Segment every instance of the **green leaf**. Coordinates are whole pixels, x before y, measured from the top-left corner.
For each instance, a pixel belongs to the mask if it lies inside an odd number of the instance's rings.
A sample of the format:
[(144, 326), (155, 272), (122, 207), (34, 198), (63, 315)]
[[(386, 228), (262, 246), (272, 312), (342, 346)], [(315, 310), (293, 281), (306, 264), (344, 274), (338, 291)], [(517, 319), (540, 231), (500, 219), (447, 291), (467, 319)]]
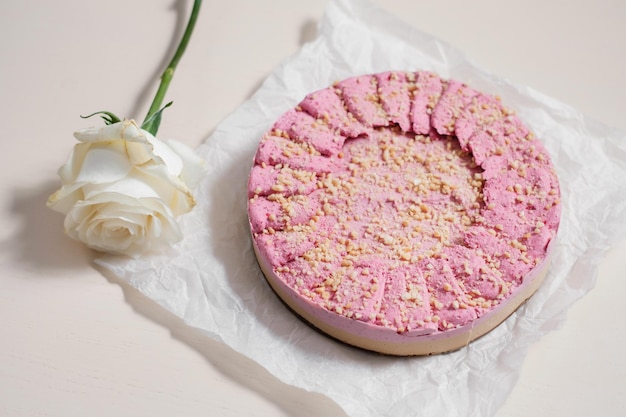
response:
[(160, 109), (154, 113), (147, 119), (142, 123), (141, 128), (149, 132), (154, 136), (156, 136), (158, 130), (161, 122), (163, 110), (167, 108), (174, 103), (171, 101), (165, 105)]
[(80, 115), (81, 118), (86, 119), (91, 117), (95, 115), (100, 115), (100, 116), (104, 121), (106, 125), (108, 125), (116, 123), (121, 122), (121, 119), (117, 116), (111, 112), (105, 111), (98, 111), (86, 116), (84, 116)]

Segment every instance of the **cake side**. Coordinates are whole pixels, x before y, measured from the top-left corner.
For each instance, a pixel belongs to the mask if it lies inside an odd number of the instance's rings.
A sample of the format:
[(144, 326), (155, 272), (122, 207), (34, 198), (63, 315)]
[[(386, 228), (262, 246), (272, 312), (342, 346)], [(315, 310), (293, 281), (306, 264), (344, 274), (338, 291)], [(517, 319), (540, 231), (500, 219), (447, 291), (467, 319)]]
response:
[(346, 344), (366, 350), (394, 356), (420, 356), (451, 352), (459, 349), (489, 332), (509, 317), (537, 291), (548, 272), (551, 260), (549, 256), (529, 275), (511, 298), (471, 323), (446, 332), (419, 331), (399, 333), (387, 328), (358, 321), (333, 313), (302, 297), (277, 276), (264, 257), (259, 255), (257, 245), (252, 243), (261, 269), (272, 289), (285, 304), (299, 317), (320, 331)]

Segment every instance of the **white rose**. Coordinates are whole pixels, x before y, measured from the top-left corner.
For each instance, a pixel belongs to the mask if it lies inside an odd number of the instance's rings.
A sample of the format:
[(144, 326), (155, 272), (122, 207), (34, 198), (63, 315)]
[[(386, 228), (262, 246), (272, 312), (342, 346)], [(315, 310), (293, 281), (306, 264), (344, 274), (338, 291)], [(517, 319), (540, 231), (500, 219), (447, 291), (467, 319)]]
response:
[(64, 226), (67, 234), (96, 250), (135, 257), (150, 250), (170, 245), (180, 240), (182, 236), (176, 218), (192, 209), (196, 203), (191, 191), (197, 184), (204, 173), (203, 162), (189, 147), (174, 141), (163, 142), (141, 128), (131, 119), (100, 127), (78, 131), (73, 135), (81, 142), (76, 144), (67, 163), (58, 170), (63, 186), (48, 199), (48, 206), (66, 215)]

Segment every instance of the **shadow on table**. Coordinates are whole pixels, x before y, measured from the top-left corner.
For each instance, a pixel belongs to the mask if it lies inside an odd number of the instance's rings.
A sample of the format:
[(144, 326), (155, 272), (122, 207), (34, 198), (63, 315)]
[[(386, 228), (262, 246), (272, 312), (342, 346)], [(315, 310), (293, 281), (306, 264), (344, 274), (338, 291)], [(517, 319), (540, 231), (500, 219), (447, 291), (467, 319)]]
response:
[(138, 313), (170, 331), (172, 337), (190, 347), (203, 356), (211, 366), (235, 383), (260, 395), (279, 408), (288, 416), (311, 417), (326, 415), (337, 417), (347, 416), (339, 406), (327, 397), (321, 394), (308, 392), (302, 389), (283, 383), (257, 363), (224, 344), (209, 337), (201, 331), (185, 324), (180, 318), (169, 312), (131, 286), (126, 282), (116, 277), (107, 270), (96, 265), (95, 267), (112, 283), (118, 285), (122, 288), (126, 302)]
[(10, 208), (12, 217), (19, 219), (16, 231), (8, 238), (0, 242), (0, 246), (6, 253), (13, 253), (20, 264), (28, 265), (39, 270), (62, 269), (71, 269), (81, 267), (89, 267), (93, 258), (93, 252), (82, 245), (66, 236), (63, 231), (64, 216), (52, 210), (46, 206), (47, 199), (59, 186), (58, 180), (52, 180), (35, 188), (27, 189), (16, 189)]

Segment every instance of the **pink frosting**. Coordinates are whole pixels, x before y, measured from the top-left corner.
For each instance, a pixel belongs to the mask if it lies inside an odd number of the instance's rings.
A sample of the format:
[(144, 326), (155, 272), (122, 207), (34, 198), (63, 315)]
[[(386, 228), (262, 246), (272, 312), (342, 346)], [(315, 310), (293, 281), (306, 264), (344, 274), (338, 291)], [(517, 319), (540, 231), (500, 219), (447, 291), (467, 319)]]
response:
[(376, 78), (370, 75), (365, 75), (347, 79), (338, 83), (337, 87), (341, 92), (348, 111), (365, 126), (374, 127), (387, 126), (389, 123), (389, 117), (380, 102), (380, 98), (378, 94), (378, 86)]
[(312, 147), (305, 144), (292, 141), (281, 136), (277, 136), (269, 134), (262, 139), (255, 157), (255, 164), (262, 166), (288, 166), (296, 169), (318, 173), (329, 173), (336, 169), (334, 160), (323, 156)]
[(415, 78), (414, 74), (399, 72), (387, 72), (375, 75), (378, 85), (378, 93), (384, 109), (389, 116), (389, 120), (399, 125), (403, 132), (409, 131), (411, 128), (410, 114), (411, 102), (411, 94), (409, 90), (414, 82)]
[(285, 132), (290, 139), (299, 142), (309, 145), (324, 155), (329, 155), (338, 154), (346, 138), (337, 131), (328, 126), (324, 120), (318, 119), (305, 112), (293, 110), (289, 110), (274, 124), (274, 131)]
[(413, 132), (417, 134), (428, 134), (431, 129), (431, 122), (430, 117), (435, 106), (438, 102), (444, 87), (445, 82), (436, 74), (429, 72), (419, 72), (416, 74), (417, 80), (413, 89), (410, 117)]
[(290, 291), (300, 297), (308, 310), (317, 305), (320, 317), (340, 317), (399, 334), (424, 334), (453, 331), (469, 324), (493, 310), (514, 293), (545, 258), (550, 242), (554, 239), (560, 220), (560, 194), (558, 180), (546, 149), (511, 111), (505, 109), (497, 98), (478, 92), (458, 81), (441, 79), (433, 73), (388, 72), (379, 74), (354, 77), (307, 96), (296, 109), (285, 113), (261, 141), (248, 184), (250, 226), (259, 256)]
[(342, 135), (348, 138), (357, 137), (368, 133), (369, 128), (360, 122), (346, 109), (343, 101), (334, 88), (328, 88), (309, 94), (300, 104), (301, 108), (316, 118), (325, 121), (329, 126), (340, 131)]
[(449, 81), (432, 113), (431, 122), (432, 127), (440, 134), (448, 134), (455, 133), (455, 124), (460, 112), (471, 103), (471, 101), (478, 93), (463, 83), (453, 80)]

